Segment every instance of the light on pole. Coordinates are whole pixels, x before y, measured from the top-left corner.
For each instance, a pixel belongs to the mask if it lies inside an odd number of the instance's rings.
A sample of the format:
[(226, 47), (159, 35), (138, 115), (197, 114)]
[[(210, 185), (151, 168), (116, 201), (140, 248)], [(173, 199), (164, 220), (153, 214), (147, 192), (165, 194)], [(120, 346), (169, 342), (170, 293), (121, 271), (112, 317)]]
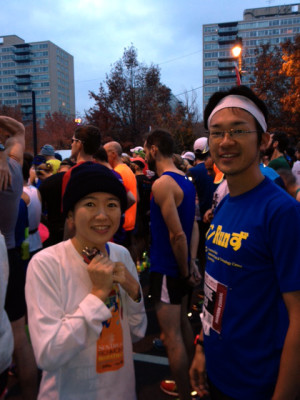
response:
[(35, 157), (37, 154), (37, 136), (36, 117), (36, 106), (35, 93), (32, 89), (31, 95), (32, 93), (32, 115), (33, 133), (33, 151)]
[(242, 76), (242, 48), (243, 50), (242, 38), (241, 38), (237, 36), (236, 39), (235, 45), (234, 46), (231, 50), (233, 57), (237, 59), (238, 63), (237, 70), (237, 85), (239, 85), (241, 84)]

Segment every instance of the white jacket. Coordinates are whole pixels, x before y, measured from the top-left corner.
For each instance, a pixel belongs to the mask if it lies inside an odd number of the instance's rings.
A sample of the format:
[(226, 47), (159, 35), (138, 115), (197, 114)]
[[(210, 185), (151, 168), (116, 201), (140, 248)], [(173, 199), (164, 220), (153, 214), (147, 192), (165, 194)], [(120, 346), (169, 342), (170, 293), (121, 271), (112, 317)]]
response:
[[(102, 323), (112, 317), (109, 309), (100, 299), (90, 293), (92, 286), (84, 261), (69, 240), (43, 250), (36, 254), (32, 259), (28, 267), (26, 285), (26, 297), (28, 310), (29, 328), (33, 347), (38, 366), (43, 370), (43, 376), (40, 388), (39, 399), (58, 399), (69, 400), (79, 399), (132, 400), (136, 399), (135, 390), (135, 382), (132, 352), (132, 342), (144, 336), (147, 323), (143, 300), (138, 303), (134, 302), (121, 287), (122, 318), (121, 323), (123, 331), (124, 365), (120, 370), (101, 373), (96, 373), (96, 343), (102, 329)], [(128, 251), (121, 246), (109, 242), (110, 256), (111, 261), (120, 261), (124, 263), (132, 275), (138, 280), (136, 269)]]

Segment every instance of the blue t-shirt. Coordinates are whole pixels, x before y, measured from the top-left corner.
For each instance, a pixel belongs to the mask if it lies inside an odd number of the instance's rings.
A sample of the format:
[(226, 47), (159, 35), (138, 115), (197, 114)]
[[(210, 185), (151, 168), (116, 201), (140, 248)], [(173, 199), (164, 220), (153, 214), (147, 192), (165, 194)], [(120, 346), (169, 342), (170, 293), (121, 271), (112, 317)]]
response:
[(194, 167), (190, 168), (187, 173), (188, 176), (192, 176), (197, 192), (199, 204), (200, 214), (202, 218), (206, 211), (211, 208), (212, 205), (213, 195), (218, 185), (214, 184), (213, 178), (208, 174), (204, 162), (198, 164)]
[[(165, 275), (175, 277), (179, 277), (179, 269), (170, 243), (169, 232), (164, 220), (159, 206), (155, 202), (153, 197), (150, 204), (151, 236), (151, 245), (150, 254), (151, 266), (150, 268), (151, 272), (158, 272)], [(181, 188), (184, 193), (184, 197), (181, 203), (177, 209), (182, 227), (187, 239), (188, 247), (189, 249), (195, 214), (195, 189), (193, 185), (186, 176), (169, 171), (162, 174), (171, 176)]]
[(248, 192), (236, 197), (226, 196), (220, 204), (208, 231), (206, 244), (207, 260), (205, 279), (205, 306), (203, 312), (203, 325), (207, 372), (210, 379), (222, 392), (236, 399), (251, 400), (263, 400), (270, 399), (274, 390), (278, 374), (281, 353), (288, 326), (288, 316), (282, 297), (282, 293), (300, 290), (300, 270), (299, 266), (300, 254), (299, 240), (300, 236), (300, 204), (266, 177), (258, 186)]

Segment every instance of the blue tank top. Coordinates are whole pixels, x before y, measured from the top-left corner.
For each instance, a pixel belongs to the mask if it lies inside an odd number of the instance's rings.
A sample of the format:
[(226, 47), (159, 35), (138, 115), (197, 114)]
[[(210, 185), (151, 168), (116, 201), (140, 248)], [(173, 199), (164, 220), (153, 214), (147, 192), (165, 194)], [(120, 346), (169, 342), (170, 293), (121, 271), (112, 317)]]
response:
[[(176, 260), (171, 247), (168, 228), (165, 223), (159, 206), (155, 202), (153, 197), (151, 200), (150, 212), (151, 226), (151, 243), (150, 256), (151, 264), (150, 271), (157, 272), (168, 276), (177, 277), (179, 276), (179, 271)], [(184, 194), (183, 200), (177, 209), (183, 230), (186, 236), (189, 250), (195, 214), (195, 189), (193, 184), (186, 176), (176, 173), (167, 171), (162, 175), (167, 175), (173, 178), (182, 190)]]

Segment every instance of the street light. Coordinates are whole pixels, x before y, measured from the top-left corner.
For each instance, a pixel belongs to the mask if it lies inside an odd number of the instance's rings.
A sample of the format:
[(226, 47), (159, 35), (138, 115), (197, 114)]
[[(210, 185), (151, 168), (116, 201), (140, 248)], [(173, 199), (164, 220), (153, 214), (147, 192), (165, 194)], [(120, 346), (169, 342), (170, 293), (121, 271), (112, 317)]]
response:
[(36, 104), (35, 91), (32, 90), (31, 92), (32, 96), (32, 115), (33, 133), (33, 151), (35, 157), (37, 154), (37, 136), (36, 117)]
[(242, 84), (241, 83), (242, 77), (242, 48), (243, 50), (242, 38), (241, 38), (237, 36), (236, 39), (234, 47), (231, 50), (233, 57), (237, 59), (238, 61), (238, 68), (236, 65), (237, 84), (238, 85)]

